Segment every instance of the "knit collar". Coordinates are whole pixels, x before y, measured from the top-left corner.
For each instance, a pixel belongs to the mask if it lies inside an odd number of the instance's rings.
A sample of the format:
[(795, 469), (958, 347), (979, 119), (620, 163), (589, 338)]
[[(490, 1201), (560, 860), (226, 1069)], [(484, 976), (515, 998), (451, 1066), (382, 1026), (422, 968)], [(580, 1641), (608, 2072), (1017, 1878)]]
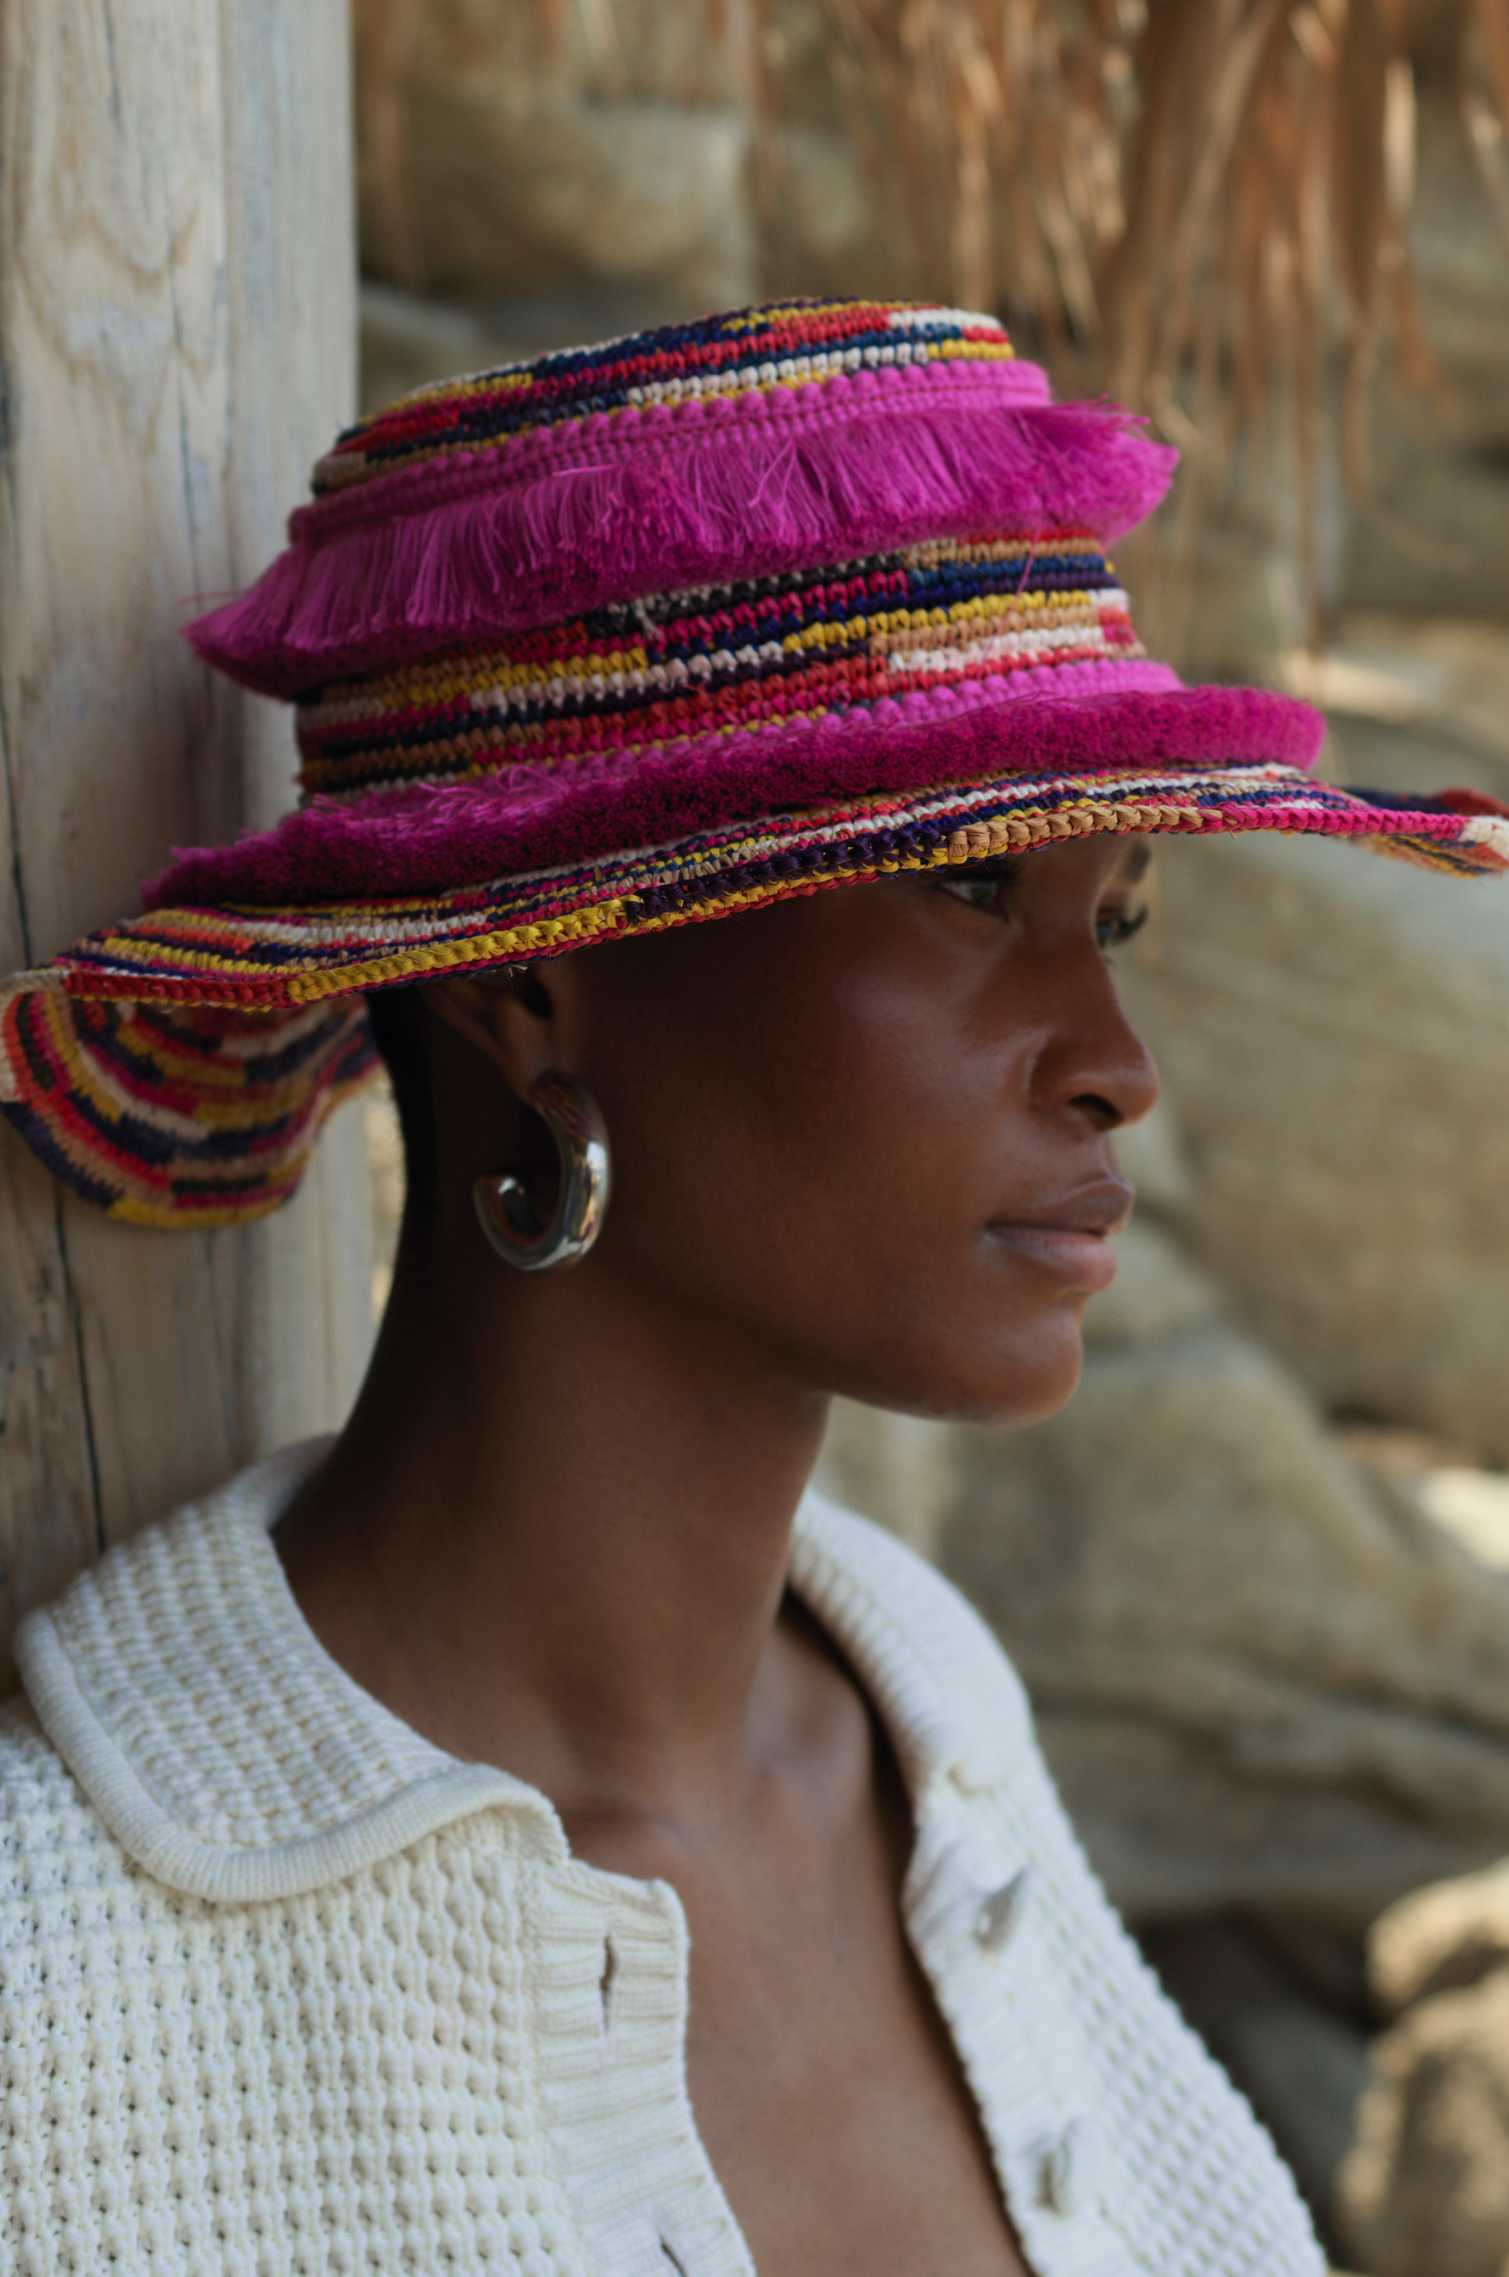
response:
[[(561, 1818), (543, 1792), (500, 1767), (457, 1758), (412, 1729), (354, 1681), (321, 1644), (295, 1599), (269, 1533), (301, 1482), (331, 1448), (334, 1433), (289, 1443), (118, 1544), (20, 1622), (13, 1641), (18, 1672), (45, 1730), (109, 1829), (138, 1866), (187, 1896), (223, 1900), (276, 1898), (308, 1891), (363, 1867), (478, 1809), (516, 1813), (523, 1840), (547, 1861), (571, 1857)], [(918, 1815), (938, 1780), (983, 1790), (1006, 1776), (1009, 1736), (1001, 1709), (1001, 1659), (984, 1626), (926, 1561), (884, 1530), (809, 1486), (794, 1519), (790, 1586), (846, 1655), (888, 1729)]]

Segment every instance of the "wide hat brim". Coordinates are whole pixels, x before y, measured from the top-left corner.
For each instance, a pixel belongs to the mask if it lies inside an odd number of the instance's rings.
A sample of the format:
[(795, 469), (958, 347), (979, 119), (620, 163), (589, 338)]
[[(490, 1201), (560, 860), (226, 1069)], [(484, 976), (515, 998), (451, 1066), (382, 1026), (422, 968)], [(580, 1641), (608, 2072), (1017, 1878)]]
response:
[(433, 383), (354, 423), (320, 462), (281, 553), (250, 586), (183, 628), (199, 654), (246, 686), (296, 702), (301, 803), (275, 825), (221, 847), (183, 848), (143, 889), (141, 915), (95, 932), (0, 990), (0, 1106), (56, 1175), (112, 1215), (165, 1228), (242, 1222), (278, 1208), (297, 1187), (325, 1117), (379, 1068), (363, 992), (756, 911), (790, 896), (1107, 832), (1319, 831), (1461, 876), (1509, 867), (1509, 811), (1464, 792), (1398, 799), (1316, 778), (1322, 715), (1296, 699), (1244, 688), (1188, 688), (1143, 650), (1105, 545), (1138, 524), (1166, 493), (1177, 453), (1114, 403), (1054, 403), (1047, 373), (1019, 357), (995, 316), (929, 303), (851, 300), (766, 303)]
[[(0, 1108), (54, 1174), (109, 1214), (145, 1226), (249, 1222), (283, 1205), (297, 1188), (327, 1115), (380, 1071), (362, 993), (757, 910), (795, 894), (946, 864), (964, 866), (1088, 833), (1316, 832), (1459, 877), (1509, 870), (1509, 809), (1467, 790), (1411, 798), (1325, 782), (1312, 771), (1324, 723), (1308, 704), (1259, 690), (1171, 684), (1109, 694), (959, 702), (954, 712), (882, 704), (864, 721), (722, 739), (636, 766), (631, 800), (610, 779), (533, 787), (526, 799), (511, 770), (467, 784), (413, 785), (344, 803), (316, 801), (227, 846), (186, 849), (143, 889), (144, 914), (92, 932), (0, 991)], [(733, 785), (748, 793), (755, 744), (763, 808), (742, 812)]]

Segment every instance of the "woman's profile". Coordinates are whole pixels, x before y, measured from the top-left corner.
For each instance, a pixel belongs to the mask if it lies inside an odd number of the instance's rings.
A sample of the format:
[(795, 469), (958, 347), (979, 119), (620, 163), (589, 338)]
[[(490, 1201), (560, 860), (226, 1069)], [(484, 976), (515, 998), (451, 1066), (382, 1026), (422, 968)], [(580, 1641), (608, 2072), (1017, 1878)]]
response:
[(1115, 1142), (1155, 1105), (1158, 1072), (1117, 997), (1115, 954), (1142, 924), (1159, 833), (1315, 830), (1458, 877), (1509, 869), (1509, 810), (1468, 792), (1398, 800), (1319, 778), (1320, 714), (1264, 690), (1188, 687), (1142, 649), (1105, 548), (1158, 504), (1174, 458), (1114, 405), (1060, 403), (992, 317), (930, 304), (804, 299), (709, 316), (424, 387), (341, 434), (259, 583), (188, 628), (210, 662), (297, 708), (301, 801), (272, 828), (175, 855), (129, 918), (0, 989), (0, 1101), (18, 1132), (78, 1195), (146, 1228), (216, 1227), (268, 1213), (293, 1193), (329, 1110), (387, 1067), (403, 1128), (407, 1192), (393, 1282), (365, 1382), (341, 1431), (277, 1449), (109, 1552), (17, 1631), (20, 1688), (0, 1716), (0, 2272), (708, 2277), (1324, 2277), (1312, 2221), (1265, 2128), (1163, 1992), (1091, 1869), (1043, 1761), (1022, 1682), (983, 1620), (919, 1554), (811, 1484), (831, 1399), (1006, 1426), (1057, 1413), (1077, 1386), (1083, 1322), (1133, 1204)]

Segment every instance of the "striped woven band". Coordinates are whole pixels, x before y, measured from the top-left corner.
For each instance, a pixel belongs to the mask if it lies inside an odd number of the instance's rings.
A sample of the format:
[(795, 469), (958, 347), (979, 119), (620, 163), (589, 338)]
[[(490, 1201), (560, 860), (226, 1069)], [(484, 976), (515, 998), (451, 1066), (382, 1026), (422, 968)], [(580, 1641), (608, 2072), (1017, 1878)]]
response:
[(274, 906), (164, 907), (85, 937), (51, 965), (71, 993), (268, 1009), (294, 1009), (339, 993), (520, 958), (546, 957), (592, 942), (737, 913), (815, 886), (833, 886), (1106, 832), (1174, 831), (1211, 834), (1263, 829), (1347, 837), (1429, 867), (1464, 873), (1509, 868), (1509, 818), (1421, 800), (1403, 811), (1384, 795), (1312, 780), (1293, 767), (1274, 762), (1221, 767), (1040, 775), (779, 810), (663, 844), (410, 897)]
[[(321, 688), (297, 702), (301, 797), (355, 798), (382, 784), (474, 778), (509, 764), (556, 770), (586, 760), (612, 765), (680, 741), (850, 716), (887, 698), (967, 685), (1005, 697), (1026, 672), (1035, 697), (1073, 680), (1071, 666), (1143, 659), (1125, 593), (1093, 535), (1065, 530), (1033, 540), (1018, 534), (935, 541), (767, 578), (652, 595), (508, 639)], [(1100, 691), (1148, 684), (1148, 674), (1098, 672)], [(757, 781), (761, 760), (752, 746), (745, 762)], [(1157, 685), (1177, 686), (1173, 673), (1159, 667)]]
[(990, 314), (925, 303), (832, 299), (771, 303), (626, 336), (424, 386), (346, 429), (315, 466), (310, 487), (317, 499), (349, 490), (400, 469), (479, 452), (494, 452), (549, 433), (558, 439), (585, 420), (621, 410), (766, 396), (774, 391), (822, 385), (857, 373), (940, 366), (1017, 364), (1012, 393), (1023, 402), (1046, 402), (1049, 390), (1041, 367), (1018, 362), (1004, 327)]
[(169, 1228), (243, 1222), (280, 1207), (297, 1187), (326, 1116), (379, 1071), (361, 989), (399, 985), (758, 909), (789, 895), (998, 856), (1095, 832), (1275, 830), (1327, 834), (1459, 876), (1509, 870), (1509, 810), (1454, 792), (1402, 811), (1385, 796), (1312, 781), (1290, 766), (1265, 764), (1164, 773), (1039, 777), (775, 814), (663, 847), (424, 897), (278, 908), (166, 908), (93, 934), (0, 993), (0, 1107), (54, 1175), (117, 1218)]

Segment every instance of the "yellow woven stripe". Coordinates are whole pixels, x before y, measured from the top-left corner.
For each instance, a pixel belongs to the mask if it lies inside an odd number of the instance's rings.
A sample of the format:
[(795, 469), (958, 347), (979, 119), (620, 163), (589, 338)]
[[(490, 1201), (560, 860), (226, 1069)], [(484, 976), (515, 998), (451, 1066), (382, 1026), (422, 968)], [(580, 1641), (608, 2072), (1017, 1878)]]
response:
[(446, 943), (426, 944), (373, 959), (289, 977), (288, 1002), (305, 1004), (330, 995), (424, 972), (439, 974), (492, 957), (500, 959), (532, 953), (546, 953), (566, 942), (583, 942), (615, 929), (624, 907), (623, 899), (616, 898), (592, 908)]
[[(647, 647), (637, 645), (521, 663), (502, 653), (471, 656), (464, 665), (453, 657), (437, 665), (416, 665), (363, 684), (360, 694), (303, 709), (303, 725), (312, 727), (381, 716), (397, 704), (414, 701), (431, 702), (468, 698), (480, 690), (539, 686), (555, 679), (587, 683), (618, 672), (649, 672), (653, 665)], [(789, 655), (848, 642), (860, 631), (878, 637), (984, 621), (1004, 623), (1097, 610), (1106, 598), (1103, 590), (1065, 589), (972, 597), (947, 607), (899, 609), (816, 623), (781, 637), (780, 649)], [(742, 634), (730, 634), (725, 644), (731, 651), (752, 642)]]
[[(480, 726), (473, 732), (438, 740), (414, 756), (412, 764), (385, 764), (379, 772), (384, 783), (425, 779), (451, 750), (477, 748), (483, 755), (478, 765), (463, 769), (443, 769), (437, 778), (450, 785), (496, 774), (500, 731), (489, 732)], [(769, 714), (703, 722), (672, 735), (607, 746), (615, 754), (659, 753), (712, 734), (733, 737), (782, 727), (799, 720), (814, 721), (830, 717), (831, 706), (816, 701), (809, 706)], [(559, 722), (551, 721), (515, 724), (506, 729), (506, 748), (525, 764), (523, 748), (559, 735)], [(352, 761), (324, 762), (305, 759), (299, 777), (306, 788), (318, 788), (333, 777), (337, 783)], [(556, 750), (528, 759), (527, 763), (544, 773), (580, 764), (583, 753)], [(349, 797), (362, 797), (372, 786), (373, 772), (362, 759), (363, 773)]]
[[(152, 1198), (159, 1192), (148, 1177), (92, 1150), (91, 1145), (49, 1118), (49, 1127), (54, 1141), (90, 1178), (104, 1178), (126, 1189), (109, 1207), (109, 1215), (162, 1206)], [(64, 997), (44, 1007), (52, 1047), (68, 1071), (70, 1089), (76, 1096), (91, 1103), (107, 1124), (118, 1124), (123, 1110), (116, 1101), (102, 1090), (79, 1045)], [(182, 1226), (182, 1216), (171, 1214), (157, 1222)], [(151, 1121), (150, 1111), (143, 1109), (144, 1118)]]
[[(42, 1011), (49, 1030), (52, 1045), (68, 1071), (71, 1089), (89, 1101), (107, 1122), (118, 1123), (122, 1112), (119, 1103), (102, 1088), (79, 1043), (67, 1002), (64, 998), (48, 998)], [(124, 1175), (112, 1163), (110, 1175)]]
[(1027, 810), (1019, 815), (966, 824), (949, 835), (944, 858), (955, 864), (1050, 840), (1109, 832), (1115, 833), (1176, 827), (1186, 823), (1204, 829), (1206, 810), (1172, 801), (1097, 802), (1087, 801), (1054, 810)]
[[(268, 967), (258, 960), (228, 957), (214, 952), (189, 949), (177, 942), (161, 944), (125, 931), (102, 934), (94, 945), (107, 952), (130, 958), (134, 962), (160, 963), (175, 970), (187, 968), (228, 975), (245, 974), (267, 977)], [(149, 916), (141, 921), (145, 926), (153, 922)]]
[[(123, 1196), (110, 1203), (106, 1215), (142, 1227), (181, 1231), (202, 1226), (211, 1228), (250, 1222), (283, 1205), (286, 1185), (256, 1205), (222, 1206), (191, 1211), (166, 1205), (160, 1201), (146, 1202)], [(90, 1165), (93, 1176), (101, 1175), (98, 1166)], [(111, 1165), (108, 1175), (119, 1175)]]
[(1459, 843), (1443, 849), (1435, 840), (1404, 834), (1366, 834), (1354, 837), (1352, 843), (1411, 863), (1460, 875), (1467, 874), (1474, 865), (1472, 845)]
[(1100, 596), (1086, 591), (1060, 592), (978, 597), (944, 608), (893, 610), (850, 620), (817, 623), (783, 638), (782, 647), (789, 652), (848, 642), (860, 631), (878, 641), (908, 633), (956, 627), (979, 622), (999, 623), (1009, 627), (1013, 619), (1078, 614), (1094, 610)]
[[(912, 366), (939, 361), (1000, 361), (1016, 359), (1011, 344), (965, 340), (937, 340), (918, 333), (911, 344), (923, 352), (912, 357)], [(497, 449), (528, 438), (540, 430), (527, 430), (523, 436), (513, 432), (435, 444), (417, 441), (412, 456), (432, 462), (462, 452)], [(369, 462), (358, 449), (322, 457), (315, 473), (327, 488), (340, 487), (368, 471)], [(813, 373), (777, 377), (769, 383), (751, 378), (723, 389), (703, 392), (724, 396), (765, 393), (815, 384)], [(842, 355), (843, 341), (800, 344), (780, 353), (780, 360)], [(633, 402), (607, 406), (597, 415), (615, 419), (641, 408)], [(383, 414), (379, 413), (359, 433), (370, 436)], [(551, 425), (568, 430), (580, 413)], [(824, 377), (848, 376), (842, 367), (830, 375), (816, 375), (818, 385)], [(531, 384), (536, 375), (530, 374), (509, 386)]]
[[(331, 723), (389, 709), (394, 703), (417, 695), (421, 699), (468, 694), (475, 685), (500, 685), (510, 669), (545, 677), (554, 666), (542, 662), (521, 666), (508, 644), (469, 649), (463, 671), (454, 657), (413, 661), (386, 673), (328, 683), (322, 702), (299, 699), (300, 720), (312, 724)], [(919, 568), (949, 563), (1002, 562), (1023, 559), (1043, 551), (1043, 540), (1028, 538), (970, 540), (945, 538), (902, 548), (903, 559)], [(614, 659), (645, 667), (648, 652), (637, 647), (614, 652)], [(1093, 532), (1056, 534), (1054, 545), (1077, 542), (1096, 544)], [(856, 564), (845, 560), (815, 575), (846, 575)], [(685, 607), (688, 614), (704, 613), (707, 604), (688, 594)], [(1001, 597), (1019, 606), (1033, 605), (1033, 595), (1010, 595)], [(1035, 601), (1044, 605), (1057, 597), (1038, 595)], [(1105, 569), (1114, 577), (1114, 564), (1105, 556)]]
[[(284, 1206), (287, 1196), (298, 1185), (308, 1158), (328, 1116), (348, 1098), (372, 1085), (383, 1073), (376, 1062), (363, 1073), (329, 1085), (316, 1102), (311, 1117), (296, 1147), (280, 1163), (277, 1174), (268, 1180), (270, 1190), (255, 1200), (243, 1199), (192, 1211), (163, 1201), (156, 1190), (143, 1185), (140, 1196), (128, 1192), (110, 1203), (106, 1214), (140, 1226), (182, 1231), (189, 1227), (216, 1227), (250, 1222)], [(118, 1171), (91, 1162), (87, 1167), (93, 1176), (119, 1176)], [(178, 1165), (176, 1174), (181, 1177), (192, 1171), (192, 1165)]]
[[(183, 1113), (213, 1129), (255, 1129), (299, 1105), (310, 1089), (311, 1071), (307, 1065), (282, 1079), (275, 1087), (261, 1087), (254, 1096), (247, 1093), (238, 1061), (216, 1067), (196, 1058), (162, 1051), (157, 1038), (149, 1035), (134, 1021), (124, 1018), (124, 1038), (140, 1056), (151, 1059), (165, 1077), (179, 1076), (195, 1094), (192, 1106), (178, 1107), (169, 1102), (130, 1100), (128, 1110), (163, 1129), (162, 1117)], [(71, 1019), (53, 1014), (55, 1042), (75, 1084), (107, 1119), (117, 1123), (128, 1108), (103, 1087), (79, 1041)], [(231, 1095), (219, 1100), (209, 1094), (221, 1088)]]
[[(283, 1113), (296, 1111), (307, 1097), (310, 1089), (310, 1072), (307, 1068), (294, 1077), (285, 1078), (276, 1090), (260, 1090), (252, 1096), (243, 1089), (234, 1097), (218, 1100), (200, 1094), (192, 1110), (195, 1121), (217, 1130), (254, 1130), (267, 1124)], [(196, 1080), (202, 1084), (205, 1078), (202, 1071)]]
[(1005, 341), (998, 345), (994, 343), (957, 339), (929, 343), (930, 360), (940, 357), (949, 360), (1003, 360), (1015, 358), (1015, 350)]
[[(655, 930), (679, 917), (624, 921), (634, 896), (632, 875), (612, 897), (594, 906), (444, 942), (420, 943), (303, 972), (289, 971), (280, 1003), (292, 1007), (373, 985), (426, 973), (438, 975), (489, 960), (549, 953), (620, 930)], [(1110, 831), (1209, 826), (1207, 810), (1173, 801), (1106, 802), (1087, 799), (1072, 806), (1025, 810), (1007, 819), (963, 825), (926, 854), (853, 870), (821, 872), (824, 879), (875, 874), (876, 868), (925, 868), (1048, 841)], [(697, 909), (750, 907), (792, 889), (780, 881), (776, 885), (746, 888), (693, 905)], [(767, 833), (758, 831), (741, 839), (724, 842), (715, 855), (720, 868), (730, 867), (761, 846)], [(373, 907), (342, 905), (353, 916), (373, 919)], [(893, 810), (889, 800), (874, 804), (877, 819)], [(646, 862), (642, 874), (660, 874), (661, 862)]]
[(879, 313), (909, 313), (937, 307), (935, 302), (909, 299), (871, 300), (863, 296), (850, 297), (818, 302), (817, 306), (798, 304), (785, 305), (765, 304), (746, 314), (729, 315), (722, 319), (720, 329), (729, 334), (764, 330), (785, 322), (802, 322), (824, 314), (842, 315), (857, 305), (872, 307)]
[[(438, 380), (426, 383), (408, 390), (365, 418), (352, 423), (357, 437), (367, 437), (401, 406), (429, 402), (437, 398), (472, 399), (516, 392), (534, 385), (538, 375), (529, 369), (515, 374), (500, 373), (459, 381)], [(349, 450), (337, 455), (334, 451), (324, 454), (320, 464), (360, 458), (357, 452)]]
[(374, 422), (389, 415), (398, 405), (437, 398), (475, 398), (519, 391), (535, 384), (538, 374), (532, 370), (526, 369), (516, 373), (495, 373), (459, 381), (440, 380), (428, 383), (409, 391), (362, 424), (368, 430)]
[[(245, 1100), (246, 1085), (242, 1061), (235, 1059), (216, 1064), (185, 1052), (175, 1052), (165, 1040), (129, 1016), (131, 999), (120, 1000), (122, 1013), (121, 1036), (134, 1053), (154, 1065), (165, 1080), (187, 1082), (202, 1099), (207, 1087)], [(276, 1088), (259, 1087), (256, 1109), (237, 1116), (209, 1103), (195, 1105), (195, 1118), (215, 1121), (217, 1127), (237, 1127), (267, 1119), (295, 1102), (309, 1080), (307, 1068), (284, 1077)]]

